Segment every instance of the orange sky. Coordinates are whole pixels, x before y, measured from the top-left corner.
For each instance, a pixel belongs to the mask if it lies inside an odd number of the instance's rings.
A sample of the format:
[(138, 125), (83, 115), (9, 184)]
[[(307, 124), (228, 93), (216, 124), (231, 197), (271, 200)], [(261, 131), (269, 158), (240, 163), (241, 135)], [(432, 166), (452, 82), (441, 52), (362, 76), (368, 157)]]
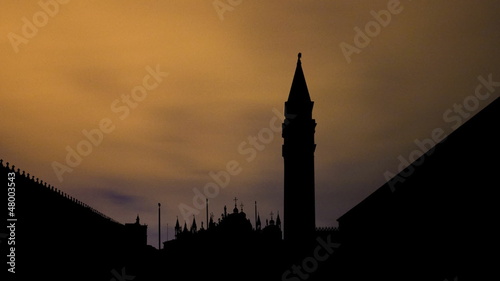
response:
[[(228, 163), (238, 163), (241, 169), (211, 201), (211, 210), (218, 219), (224, 204), (231, 205), (233, 196), (239, 197), (253, 220), (253, 202), (258, 200), (260, 216), (266, 218), (271, 211), (282, 214), (283, 182), (282, 138), (275, 130), (250, 158), (248, 139), (271, 126), (288, 95), (295, 67), (297, 53), (302, 52), (302, 64), (311, 96), (315, 103), (313, 115), (316, 120), (316, 197), (318, 226), (337, 226), (336, 219), (385, 182), (384, 172), (398, 172), (399, 156), (405, 158), (416, 149), (415, 140), (429, 138), (433, 129), (442, 128), (448, 135), (457, 121), (458, 113), (454, 112), (446, 118), (442, 115), (474, 94), (480, 76), (500, 82), (500, 22), (498, 1), (376, 1), (218, 1), (176, 1), (54, 1), (37, 1), (3, 1), (0, 5), (0, 69), (1, 119), (0, 158), (12, 163), (121, 222), (133, 222), (137, 213), (149, 227), (149, 241), (154, 246), (157, 240), (156, 207), (158, 202), (162, 202), (164, 227), (169, 223), (171, 239), (176, 215), (183, 222), (179, 204), (193, 205), (194, 188), (200, 190), (213, 179), (208, 174), (226, 169)], [(86, 138), (82, 131), (98, 130), (100, 122), (108, 122), (109, 130), (85, 157), (59, 180), (52, 166), (54, 162), (66, 164), (67, 146), (74, 150)], [(499, 95), (497, 90), (467, 113), (474, 114)], [(341, 47), (343, 43), (358, 49), (346, 57)], [(122, 99), (133, 92), (137, 99), (127, 102)], [(355, 28), (373, 35), (359, 35)], [(141, 94), (141, 86), (151, 88)], [(160, 76), (150, 75), (156, 69)]]

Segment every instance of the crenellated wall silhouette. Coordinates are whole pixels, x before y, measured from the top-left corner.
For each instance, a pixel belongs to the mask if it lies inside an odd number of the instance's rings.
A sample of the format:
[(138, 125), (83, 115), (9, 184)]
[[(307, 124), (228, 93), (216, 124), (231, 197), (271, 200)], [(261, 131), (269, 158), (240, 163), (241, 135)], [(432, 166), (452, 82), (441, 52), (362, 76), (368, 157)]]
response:
[(131, 261), (139, 253), (147, 248), (143, 238), (147, 230), (145, 225), (127, 224), (127, 226), (116, 221), (88, 205), (34, 176), (19, 169), (7, 162), (0, 160), (0, 171), (5, 187), (8, 173), (15, 173), (15, 207), (14, 211), (16, 240), (16, 271), (20, 273), (29, 273), (44, 279), (48, 277), (55, 278), (66, 278), (70, 280), (94, 280), (97, 275), (109, 280), (112, 276), (111, 270), (119, 270), (128, 264), (130, 272), (137, 263)]
[(16, 170), (15, 165), (9, 166), (11, 164), (8, 162), (4, 163), (3, 159), (0, 159), (0, 166), (4, 169), (6, 173), (9, 172), (16, 172), (16, 181), (19, 181), (23, 183), (28, 183), (31, 185), (38, 185), (37, 189), (38, 188), (42, 187), (72, 202), (73, 202), (81, 207), (85, 208), (109, 221), (120, 224), (118, 222), (95, 209), (83, 202), (67, 194), (44, 181), (39, 179), (40, 178), (35, 178), (35, 176), (25, 172), (24, 169), (22, 172), (18, 167)]

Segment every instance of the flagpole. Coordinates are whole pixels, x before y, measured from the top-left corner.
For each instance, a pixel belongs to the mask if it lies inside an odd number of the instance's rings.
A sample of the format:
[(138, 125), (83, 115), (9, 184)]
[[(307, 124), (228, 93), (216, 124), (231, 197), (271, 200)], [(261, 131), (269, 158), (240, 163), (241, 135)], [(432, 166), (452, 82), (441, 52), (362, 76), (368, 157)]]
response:
[(158, 249), (161, 250), (161, 219), (160, 221), (161, 216), (160, 209), (161, 209), (161, 205), (162, 204), (158, 203)]

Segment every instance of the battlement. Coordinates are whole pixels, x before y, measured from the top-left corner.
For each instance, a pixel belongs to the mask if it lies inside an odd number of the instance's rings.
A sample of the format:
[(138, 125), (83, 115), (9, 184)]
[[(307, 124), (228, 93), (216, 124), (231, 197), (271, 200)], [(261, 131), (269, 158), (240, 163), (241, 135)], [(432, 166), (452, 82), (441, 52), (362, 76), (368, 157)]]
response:
[(28, 183), (28, 187), (21, 187), (24, 188), (42, 188), (65, 200), (74, 204), (79, 207), (84, 209), (100, 217), (113, 223), (122, 224), (109, 217), (85, 203), (77, 199), (48, 183), (41, 180), (37, 177), (18, 168), (14, 165), (12, 165), (8, 162), (4, 163), (3, 159), (0, 159), (0, 169), (4, 169), (8, 172), (14, 172), (16, 175), (17, 181), (24, 181)]

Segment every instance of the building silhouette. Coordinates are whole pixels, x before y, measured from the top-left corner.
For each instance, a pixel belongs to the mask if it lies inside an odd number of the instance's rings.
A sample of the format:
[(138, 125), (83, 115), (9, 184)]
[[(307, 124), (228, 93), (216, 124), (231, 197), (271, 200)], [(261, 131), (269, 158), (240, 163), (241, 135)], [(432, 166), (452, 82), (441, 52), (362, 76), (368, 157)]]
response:
[(369, 279), (386, 280), (479, 280), (496, 275), (497, 264), (488, 256), (492, 246), (497, 243), (498, 199), (496, 190), (500, 185), (498, 174), (500, 154), (500, 99), (497, 98), (465, 123), (411, 164), (338, 219), (343, 247), (336, 274), (347, 280), (364, 280)]
[(299, 52), (297, 64), (288, 99), (285, 103), (285, 118), (282, 128), (282, 134), (284, 141), (282, 148), (282, 153), (284, 161), (284, 239), (292, 243), (303, 243), (304, 240), (314, 241), (315, 231), (315, 203), (314, 160), (314, 153), (316, 146), (314, 138), (316, 123), (312, 116), (312, 112), (314, 103), (310, 97), (301, 64), (301, 55)]
[[(234, 280), (234, 271), (245, 272), (245, 276), (239, 276), (238, 280), (281, 280), (283, 273), (294, 264), (300, 263), (315, 247), (317, 237), (339, 239), (336, 227), (316, 229), (315, 223), (314, 164), (314, 154), (315, 148), (314, 137), (316, 122), (312, 117), (313, 101), (311, 101), (301, 63), (301, 55), (299, 54), (288, 99), (285, 103), (285, 117), (282, 134), (284, 139), (282, 150), (284, 161), (284, 240), (280, 214), (271, 213), (264, 226), (255, 206), (255, 225), (252, 225), (242, 207), (238, 209), (236, 197), (233, 212), (228, 212), (226, 206), (218, 220), (211, 214), (206, 228), (198, 229), (194, 215), (191, 223), (185, 221), (183, 225), (177, 220), (175, 224), (176, 239), (164, 243), (162, 257), (169, 264), (175, 264), (174, 268), (184, 268), (187, 260), (186, 253), (195, 253), (206, 270), (186, 273), (185, 278), (192, 279), (213, 277), (222, 280)], [(216, 275), (206, 274), (218, 266), (218, 261), (206, 253), (216, 252), (221, 256), (232, 256), (237, 248), (242, 254), (238, 256), (237, 263), (227, 263), (224, 271), (218, 271)], [(216, 250), (211, 247), (218, 245)]]
[[(175, 222), (175, 239), (164, 242), (161, 251), (147, 245), (147, 226), (141, 224), (138, 215), (134, 223), (119, 223), (86, 204), (0, 159), (0, 173), (5, 180), (14, 173), (16, 185), (16, 227), (16, 278), (28, 281), (27, 277), (56, 280), (295, 280), (476, 280), (480, 277), (488, 277), (497, 264), (489, 256), (496, 253), (491, 247), (497, 240), (496, 224), (498, 217), (496, 189), (500, 184), (497, 174), (500, 151), (498, 128), (500, 123), (500, 102), (498, 98), (441, 141), (399, 173), (338, 219), (339, 228), (315, 226), (314, 173), (315, 129), (316, 123), (312, 116), (313, 103), (308, 92), (299, 54), (290, 92), (285, 105), (285, 119), (283, 123), (284, 193), (283, 229), (280, 215), (271, 213), (263, 224), (255, 202), (254, 226), (236, 199), (232, 212), (225, 207), (219, 218), (207, 212), (204, 223), (193, 216), (190, 222)], [(5, 265), (8, 246), (2, 241), (0, 245)], [(335, 242), (335, 250), (330, 246)]]
[(128, 246), (133, 248), (138, 249), (147, 245), (147, 225), (141, 225), (139, 215), (137, 215), (135, 223), (125, 223), (124, 227), (125, 235), (125, 242)]
[[(112, 269), (120, 271), (123, 266), (127, 267), (130, 271), (139, 272), (142, 265), (136, 259), (137, 255), (142, 255), (153, 250), (146, 243), (147, 226), (139, 224), (139, 220), (134, 224), (122, 224), (105, 215), (88, 205), (10, 164), (0, 160), (0, 173), (5, 181), (9, 173), (14, 173), (15, 193), (15, 207), (11, 218), (16, 219), (15, 224), (16, 273), (17, 280), (28, 280), (34, 277), (42, 279), (63, 280), (110, 280), (113, 276)], [(4, 259), (8, 245), (2, 241), (2, 259)]]
[(202, 226), (198, 229), (195, 216), (194, 215), (189, 229), (186, 221), (182, 228), (177, 217), (174, 229), (176, 241), (165, 241), (163, 249), (168, 250), (171, 244), (178, 243), (190, 242), (190, 239), (197, 239), (202, 236), (207, 237), (211, 237), (218, 236), (230, 239), (234, 237), (248, 237), (260, 239), (264, 239), (267, 241), (273, 241), (277, 243), (282, 239), (281, 221), (279, 214), (274, 221), (274, 215), (271, 211), (270, 220), (266, 220), (266, 224), (263, 229), (260, 222), (260, 215), (258, 215), (255, 226), (252, 225), (246, 214), (243, 210), (243, 205), (238, 209), (235, 197), (235, 205), (231, 213), (226, 212), (228, 207), (224, 206), (224, 211), (219, 219), (215, 222), (213, 212), (210, 216), (210, 219), (207, 227)]
[[(236, 197), (234, 207), (230, 212), (226, 206), (218, 219), (210, 213), (208, 226), (199, 227), (195, 217), (189, 222), (180, 223), (178, 218), (175, 224), (175, 239), (164, 242), (160, 255), (160, 263), (165, 265), (165, 270), (160, 270), (156, 275), (162, 278), (172, 278), (171, 273), (167, 268), (175, 268), (176, 272), (182, 273), (179, 277), (188, 280), (210, 279), (225, 280), (234, 280), (236, 274), (239, 280), (251, 280), (272, 278), (268, 280), (278, 280), (284, 268), (283, 258), (284, 248), (281, 227), (281, 220), (279, 216), (275, 218), (274, 213), (263, 227), (259, 227), (258, 222), (261, 215), (257, 215), (258, 219), (254, 226), (244, 211), (242, 204), (238, 209)], [(193, 265), (196, 265), (197, 270), (192, 270)]]

